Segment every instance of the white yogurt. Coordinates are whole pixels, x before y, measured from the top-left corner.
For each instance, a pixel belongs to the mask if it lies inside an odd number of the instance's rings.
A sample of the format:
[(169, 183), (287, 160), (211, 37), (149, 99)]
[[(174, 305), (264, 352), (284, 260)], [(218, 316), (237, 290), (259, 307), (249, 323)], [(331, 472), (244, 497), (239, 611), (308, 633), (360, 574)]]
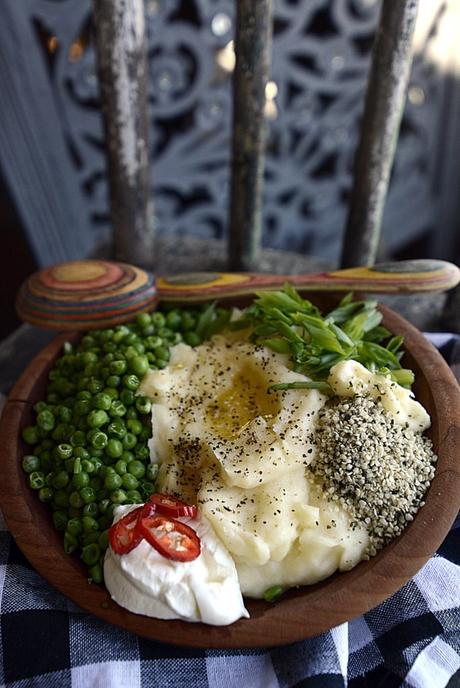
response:
[[(109, 546), (107, 550), (104, 565), (105, 584), (113, 599), (123, 607), (135, 613), (162, 619), (180, 619), (216, 625), (228, 625), (242, 617), (248, 618), (250, 614), (245, 610), (234, 561), (214, 533), (209, 523), (202, 515), (194, 519), (178, 518), (196, 531), (201, 541), (201, 553), (198, 558), (190, 562), (176, 562), (164, 557), (144, 539), (130, 552), (121, 556), (114, 553)], [(115, 522), (139, 505), (125, 505), (116, 508)]]

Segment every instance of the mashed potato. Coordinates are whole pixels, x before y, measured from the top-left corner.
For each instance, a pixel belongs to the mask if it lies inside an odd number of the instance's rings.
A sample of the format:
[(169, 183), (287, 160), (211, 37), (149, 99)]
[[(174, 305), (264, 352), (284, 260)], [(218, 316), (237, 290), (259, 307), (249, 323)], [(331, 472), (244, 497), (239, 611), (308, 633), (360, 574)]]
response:
[[(351, 528), (349, 518), (342, 508), (329, 502), (308, 476), (305, 469), (315, 456), (314, 427), (318, 413), (328, 398), (316, 390), (296, 390), (268, 393), (268, 387), (275, 383), (305, 380), (304, 376), (289, 370), (284, 356), (243, 341), (229, 342), (222, 335), (194, 349), (182, 343), (173, 348), (169, 368), (148, 373), (139, 391), (153, 400), (152, 420), (153, 436), (150, 444), (152, 460), (161, 463), (158, 489), (198, 505), (235, 561), (243, 594), (259, 598), (270, 585), (291, 586), (314, 583), (332, 574), (336, 569), (345, 570), (354, 566), (362, 557), (368, 543), (366, 528)], [(334, 375), (339, 380), (340, 368)]]

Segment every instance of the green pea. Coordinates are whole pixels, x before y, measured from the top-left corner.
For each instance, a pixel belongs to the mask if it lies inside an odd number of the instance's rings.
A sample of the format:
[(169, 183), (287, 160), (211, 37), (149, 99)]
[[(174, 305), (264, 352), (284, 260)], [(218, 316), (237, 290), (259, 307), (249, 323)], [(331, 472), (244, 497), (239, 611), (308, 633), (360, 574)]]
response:
[[(92, 501), (84, 504), (82, 512), (84, 517), (86, 515), (95, 518), (98, 516), (99, 512), (99, 508), (98, 504), (94, 501)], [(89, 488), (83, 488), (83, 490), (87, 490)]]
[[(104, 380), (106, 380), (110, 374), (110, 370), (108, 366), (103, 366), (99, 369), (98, 373), (100, 377)], [(104, 392), (100, 392), (101, 395)]]
[(173, 335), (173, 333), (171, 329), (167, 327), (163, 327), (158, 329), (158, 335), (164, 339), (165, 340), (169, 340)]
[(127, 502), (131, 504), (140, 504), (144, 501), (139, 491), (135, 490), (129, 490), (127, 493)]
[(105, 448), (106, 454), (112, 458), (118, 458), (122, 456), (123, 450), (123, 446), (121, 441), (117, 439), (110, 438), (107, 443), (106, 450)]
[(77, 508), (81, 508), (83, 505), (83, 500), (82, 500), (79, 492), (78, 491), (74, 491), (70, 493), (69, 498), (69, 503), (72, 507)]
[(66, 487), (69, 483), (70, 477), (67, 471), (59, 471), (54, 475), (52, 484), (56, 490), (60, 490)]
[(72, 424), (68, 424), (60, 423), (56, 427), (52, 433), (52, 437), (56, 442), (61, 443), (65, 443), (71, 436), (75, 430), (75, 428)]
[(94, 377), (90, 377), (88, 384), (88, 391), (89, 391), (94, 395), (102, 391), (103, 387), (105, 386), (102, 380), (99, 379)]
[(148, 481), (146, 481), (141, 483), (139, 491), (144, 498), (144, 500), (147, 500), (154, 491), (155, 488), (154, 484)]
[(119, 459), (116, 463), (114, 467), (117, 474), (123, 476), (127, 471), (127, 463), (123, 459)]
[(135, 403), (136, 408), (139, 412), (140, 413), (144, 415), (150, 413), (151, 409), (151, 402), (149, 398), (144, 396), (141, 396), (136, 398)]
[(104, 483), (104, 487), (108, 490), (112, 491), (120, 488), (122, 484), (122, 480), (121, 476), (116, 473), (112, 474), (109, 474), (105, 476)]
[(126, 406), (131, 406), (135, 401), (135, 396), (133, 391), (129, 389), (124, 388), (120, 393), (120, 399), (122, 403)]
[(130, 432), (131, 432), (136, 435), (140, 434), (142, 430), (142, 423), (137, 419), (128, 419), (126, 424)]
[(90, 399), (81, 399), (76, 401), (74, 407), (74, 412), (78, 415), (82, 415), (80, 416), (86, 415), (91, 411), (92, 407)]
[(101, 550), (105, 551), (106, 548), (107, 550), (108, 542), (108, 537), (109, 531), (108, 529), (104, 529), (100, 534), (99, 536), (98, 543), (101, 549)]
[[(104, 449), (107, 445), (108, 437), (105, 433), (101, 431), (97, 431), (91, 438), (90, 443), (94, 449)], [(106, 413), (103, 410), (102, 413)]]
[(109, 421), (109, 417), (105, 410), (99, 409), (94, 409), (88, 414), (87, 418), (88, 426), (91, 428), (98, 428), (105, 424)]
[(165, 317), (162, 312), (157, 311), (152, 314), (151, 319), (156, 328), (160, 328), (164, 327), (166, 321)]
[(82, 522), (80, 518), (75, 517), (70, 519), (69, 519), (67, 523), (67, 531), (75, 537), (79, 536), (82, 532), (83, 531), (83, 527)]
[(96, 456), (91, 456), (91, 463), (93, 464), (95, 471), (95, 472), (99, 472), (103, 464), (100, 458)]
[(117, 326), (116, 330), (112, 338), (114, 342), (118, 342), (120, 341), (127, 336), (130, 332), (129, 328), (125, 325), (120, 325), (118, 326)]
[(86, 442), (86, 433), (81, 430), (77, 430), (71, 435), (70, 442), (73, 447), (82, 446), (84, 446)]
[(142, 313), (138, 313), (136, 317), (136, 324), (142, 329), (147, 327), (151, 325), (152, 321), (151, 315), (149, 313), (143, 312)]
[(27, 426), (22, 432), (22, 438), (26, 443), (31, 445), (38, 444), (40, 438), (38, 434), (36, 426)]
[(168, 360), (157, 358), (156, 361), (156, 368), (160, 370), (161, 370), (167, 367), (168, 365)]
[(155, 348), (154, 352), (157, 359), (160, 359), (169, 360), (170, 354), (169, 356), (169, 351), (166, 347), (162, 346)]
[(31, 473), (40, 470), (40, 458), (35, 455), (26, 455), (23, 457), (22, 464), (23, 470), (27, 473)]
[(132, 358), (138, 355), (138, 353), (134, 346), (128, 346), (124, 351), (124, 355), (128, 363), (131, 358)]
[(171, 330), (176, 331), (180, 329), (182, 325), (182, 320), (181, 313), (177, 310), (172, 310), (167, 314), (166, 319), (166, 324)]
[(61, 459), (68, 459), (72, 456), (73, 452), (73, 448), (72, 445), (68, 444), (59, 444), (56, 448), (56, 453), (59, 457)]
[(108, 431), (109, 436), (114, 436), (118, 439), (123, 439), (127, 433), (127, 429), (123, 421), (119, 418), (115, 418), (114, 420), (110, 422), (107, 428), (107, 433)]
[[(88, 459), (90, 458), (90, 454), (88, 450), (84, 447), (82, 446), (78, 446), (74, 448), (74, 456), (79, 458), (83, 460)], [(85, 438), (85, 444), (86, 442), (86, 436)]]
[(43, 411), (48, 409), (48, 405), (47, 403), (43, 401), (38, 401), (34, 406), (34, 411), (38, 414)]
[(81, 400), (83, 399), (87, 400), (91, 400), (92, 395), (91, 394), (88, 390), (82, 390), (78, 392), (76, 396), (77, 400)]
[(34, 471), (29, 474), (29, 484), (31, 488), (35, 490), (39, 490), (45, 486), (45, 476), (43, 472), (39, 471)]
[(121, 377), (116, 375), (110, 375), (106, 380), (106, 386), (103, 391), (108, 394), (113, 398), (118, 398), (118, 391), (116, 388), (120, 386), (121, 382)]
[(72, 484), (76, 489), (80, 490), (85, 487), (89, 485), (90, 477), (86, 472), (82, 471), (73, 475)]
[(95, 518), (94, 518), (90, 516), (86, 515), (82, 517), (82, 522), (83, 530), (86, 534), (92, 531), (97, 531), (99, 530), (99, 526)]
[(130, 473), (126, 473), (122, 475), (122, 485), (124, 489), (129, 491), (136, 490), (139, 484), (138, 480), (135, 476)]
[(144, 445), (137, 445), (134, 450), (135, 455), (138, 460), (144, 461), (148, 459), (150, 455), (148, 447)]
[(145, 475), (146, 469), (143, 463), (138, 460), (133, 460), (128, 465), (128, 472), (132, 475), (139, 480)]
[(125, 491), (121, 489), (116, 489), (118, 490), (113, 491), (110, 496), (111, 499), (114, 504), (122, 504), (126, 502), (127, 500), (127, 496)]
[(63, 511), (58, 510), (54, 512), (52, 517), (53, 519), (53, 523), (55, 528), (60, 531), (64, 531), (66, 528), (68, 522), (68, 518), (67, 514)]
[(73, 474), (75, 459), (73, 458), (71, 458), (64, 461), (65, 471)]
[(100, 490), (103, 484), (103, 483), (100, 477), (96, 476), (92, 477), (91, 477), (89, 485), (92, 489), (96, 491)]
[(126, 416), (126, 420), (138, 419), (138, 414), (137, 409), (133, 406), (129, 406), (127, 410)]
[(146, 338), (145, 343), (146, 349), (151, 350), (151, 351), (157, 348), (162, 346), (163, 343), (161, 338), (157, 336), (150, 336)]
[(120, 400), (116, 399), (115, 398), (112, 402), (111, 407), (109, 411), (110, 416), (115, 417), (121, 417), (125, 415), (127, 411), (126, 407), (125, 406)]
[[(129, 369), (133, 374), (139, 378), (142, 378), (149, 369), (149, 363), (147, 357), (143, 355), (137, 355), (129, 360)], [(126, 385), (125, 377), (123, 380)], [(132, 389), (131, 385), (129, 388)]]
[(57, 507), (63, 508), (67, 508), (69, 505), (69, 495), (66, 490), (62, 489), (57, 489), (54, 494), (53, 500)]
[(136, 444), (137, 442), (137, 438), (135, 434), (131, 432), (127, 432), (125, 436), (122, 439), (122, 443), (125, 450), (129, 450), (133, 448)]
[(122, 381), (123, 386), (127, 389), (134, 391), (139, 387), (140, 381), (138, 376), (133, 374), (129, 374), (131, 375), (127, 375), (123, 376)]
[(97, 563), (92, 566), (90, 566), (89, 571), (89, 581), (96, 584), (102, 584), (104, 579), (103, 576), (103, 569), (100, 563)]
[(121, 459), (127, 463), (127, 464), (134, 460), (135, 458), (134, 453), (128, 450), (125, 450), (122, 455)]
[(120, 376), (127, 372), (127, 363), (125, 359), (118, 359), (111, 362), (109, 368), (110, 366), (110, 371), (112, 375)]
[(76, 457), (73, 462), (73, 466), (72, 473), (75, 475), (82, 472), (82, 470), (81, 459), (78, 457)]
[(95, 472), (96, 471), (96, 467), (94, 463), (90, 460), (86, 459), (84, 459), (81, 464), (81, 466), (82, 470), (89, 474), (91, 474)]
[(96, 543), (92, 543), (85, 546), (82, 550), (81, 557), (84, 563), (89, 566), (94, 566), (98, 562), (100, 555), (100, 547)]
[(96, 498), (96, 494), (95, 489), (89, 486), (85, 486), (81, 488), (80, 493), (81, 498), (84, 504), (87, 505), (93, 502), (95, 502)]
[(69, 532), (67, 530), (64, 535), (64, 549), (67, 554), (70, 554), (75, 551), (78, 547), (78, 539)]
[(183, 337), (185, 342), (190, 346), (194, 347), (199, 346), (202, 342), (202, 338), (196, 332), (190, 331), (191, 332), (186, 332)]
[(63, 423), (70, 423), (72, 419), (72, 409), (67, 406), (59, 406), (58, 412), (58, 416), (59, 420)]
[(106, 499), (102, 499), (99, 503), (99, 510), (101, 514), (105, 514), (107, 511), (109, 506), (111, 506), (111, 502), (109, 499), (105, 498)]
[(36, 420), (38, 428), (47, 432), (49, 432), (53, 430), (55, 426), (55, 418), (52, 412), (48, 410), (44, 410), (37, 414)]
[(182, 322), (181, 323), (181, 328), (184, 332), (193, 330), (196, 326), (196, 317), (187, 311), (183, 311), (181, 318)]
[(53, 490), (49, 487), (42, 487), (38, 492), (38, 496), (41, 502), (49, 502), (52, 500), (53, 496)]
[(110, 409), (113, 400), (111, 396), (102, 392), (100, 392), (94, 396), (92, 404), (94, 408), (106, 411)]

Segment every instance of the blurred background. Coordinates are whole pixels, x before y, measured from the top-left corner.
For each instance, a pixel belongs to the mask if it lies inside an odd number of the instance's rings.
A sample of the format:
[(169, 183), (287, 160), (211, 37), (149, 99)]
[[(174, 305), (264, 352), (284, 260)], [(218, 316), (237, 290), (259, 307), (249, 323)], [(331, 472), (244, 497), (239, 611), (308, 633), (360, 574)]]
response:
[[(0, 209), (2, 222), (0, 338), (16, 325), (13, 298), (22, 280), (35, 269), (63, 260), (108, 254), (110, 232), (105, 150), (98, 94), (90, 0), (3, 0), (0, 32)], [(274, 0), (275, 16), (272, 71), (266, 91), (266, 115), (269, 122), (264, 194), (263, 245), (313, 257), (321, 267), (338, 264), (370, 54), (380, 7), (379, 0)], [(149, 47), (152, 182), (157, 236), (176, 239), (177, 235), (201, 239), (208, 248), (226, 237), (228, 212), (231, 79), (234, 66), (233, 42), (234, 0), (145, 0)], [(384, 218), (380, 259), (434, 257), (457, 261), (460, 250), (460, 192), (460, 0), (421, 0), (414, 43), (414, 63)]]

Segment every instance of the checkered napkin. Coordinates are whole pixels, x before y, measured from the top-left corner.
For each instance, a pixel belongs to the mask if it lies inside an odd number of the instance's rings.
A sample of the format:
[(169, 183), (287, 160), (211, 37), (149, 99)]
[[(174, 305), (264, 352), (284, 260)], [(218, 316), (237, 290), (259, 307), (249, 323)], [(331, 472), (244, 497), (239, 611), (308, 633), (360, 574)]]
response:
[[(388, 600), (363, 616), (312, 639), (269, 650), (212, 650), (186, 649), (147, 640), (105, 623), (83, 611), (50, 587), (27, 563), (0, 519), (0, 686), (19, 688), (179, 688), (369, 688), (439, 688), (460, 686), (460, 519), (457, 520), (440, 550), (410, 582)], [(429, 335), (453, 367), (460, 366), (460, 338), (444, 335)]]

